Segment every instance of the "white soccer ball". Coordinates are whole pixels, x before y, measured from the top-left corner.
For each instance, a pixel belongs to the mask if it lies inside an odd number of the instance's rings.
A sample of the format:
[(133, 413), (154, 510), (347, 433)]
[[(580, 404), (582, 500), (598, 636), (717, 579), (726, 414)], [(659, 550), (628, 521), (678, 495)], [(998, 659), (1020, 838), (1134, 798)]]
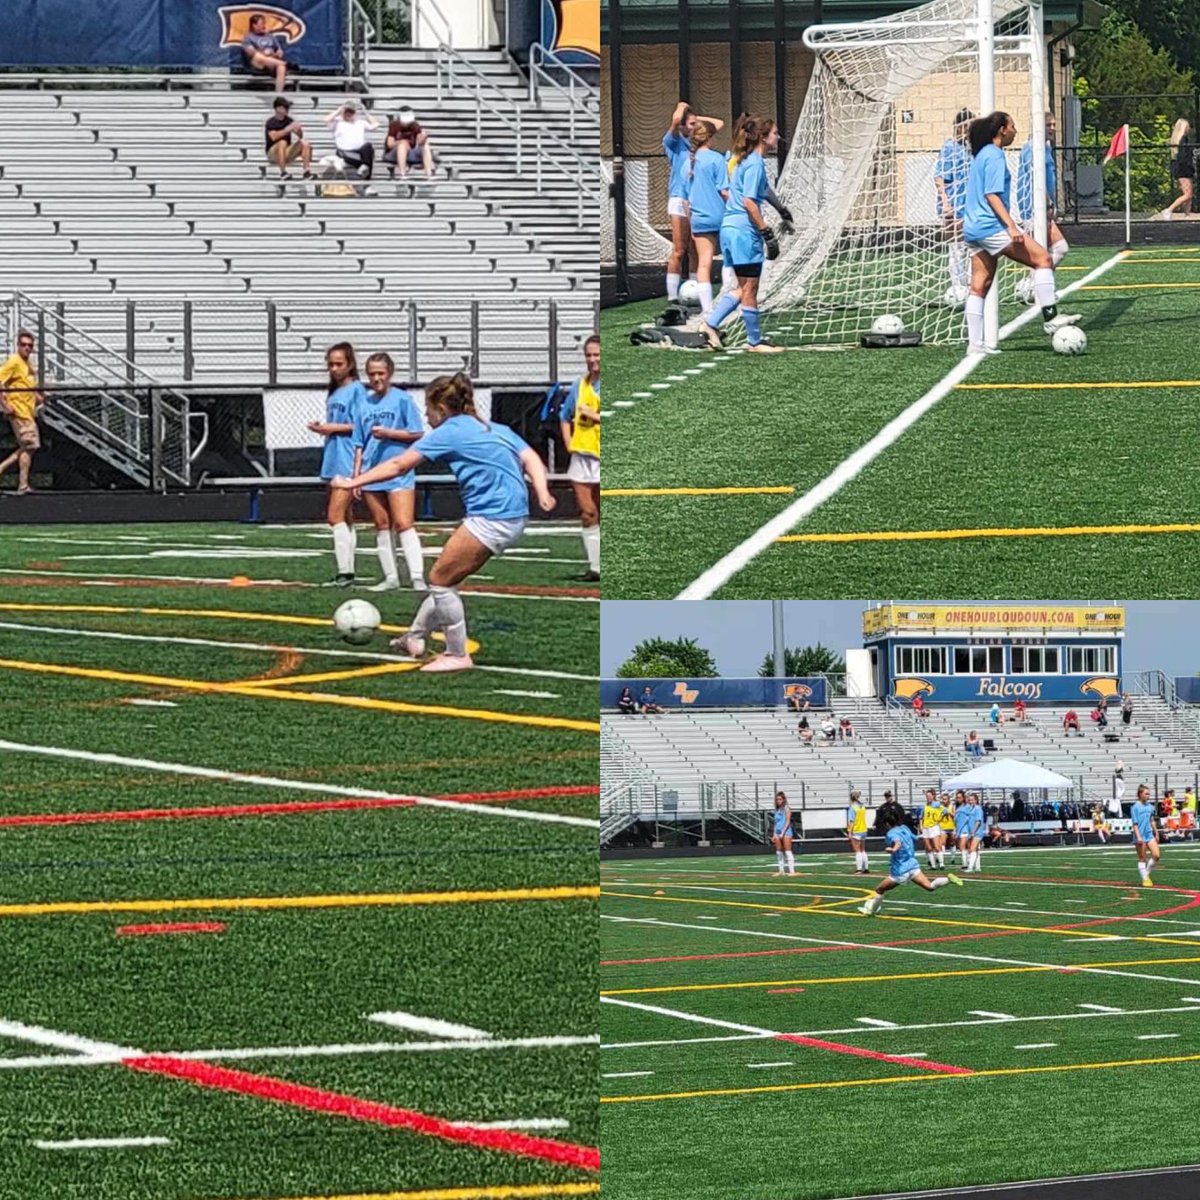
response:
[(377, 608), (367, 600), (357, 599), (348, 600), (339, 606), (333, 616), (334, 626), (343, 639), (352, 644), (360, 645), (370, 640), (381, 623), (381, 616)]
[(1071, 325), (1056, 330), (1052, 336), (1052, 347), (1057, 353), (1069, 355), (1077, 355), (1085, 353), (1087, 349), (1087, 337), (1084, 331), (1077, 326)]
[(872, 322), (871, 332), (878, 334), (898, 334), (904, 331), (904, 322), (899, 316), (892, 314), (886, 314), (878, 317)]
[(1026, 271), (1017, 281), (1014, 288), (1015, 297), (1018, 302), (1025, 305), (1031, 305), (1034, 300), (1034, 289), (1032, 273)]
[(966, 286), (959, 284), (952, 284), (945, 292), (943, 298), (943, 302), (946, 306), (958, 308), (963, 307), (969, 294), (969, 290)]
[(700, 294), (700, 286), (697, 281), (689, 279), (681, 283), (678, 294), (679, 300), (689, 307), (699, 308), (701, 303)]

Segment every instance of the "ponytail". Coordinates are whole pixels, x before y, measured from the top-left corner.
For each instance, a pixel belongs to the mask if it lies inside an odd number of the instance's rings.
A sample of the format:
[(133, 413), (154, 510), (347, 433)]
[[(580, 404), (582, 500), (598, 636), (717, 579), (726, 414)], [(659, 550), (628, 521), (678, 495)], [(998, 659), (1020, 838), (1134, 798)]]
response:
[(770, 134), (774, 127), (774, 120), (753, 116), (746, 116), (739, 120), (734, 132), (732, 156), (729, 165), (729, 173), (731, 178), (739, 163), (757, 148)]
[(699, 121), (694, 126), (690, 141), (689, 174), (694, 174), (694, 165), (697, 152), (709, 144), (715, 131), (707, 122)]
[(426, 404), (434, 406), (445, 411), (450, 416), (467, 415), (480, 419), (476, 411), (472, 381), (467, 374), (460, 372), (452, 376), (441, 376), (433, 380), (426, 389)]
[(1007, 126), (1011, 121), (1010, 115), (1001, 111), (995, 111), (983, 117), (978, 118), (972, 121), (969, 127), (968, 135), (973, 157), (977, 156), (982, 149), (993, 142), (999, 132)]
[[(328, 363), (329, 355), (335, 352), (341, 352), (346, 358), (349, 370), (347, 380), (357, 380), (359, 377), (354, 348), (350, 342), (339, 342), (329, 347), (326, 353), (326, 362)], [(337, 388), (344, 385), (336, 385), (330, 378), (327, 389), (327, 395), (332, 395)]]

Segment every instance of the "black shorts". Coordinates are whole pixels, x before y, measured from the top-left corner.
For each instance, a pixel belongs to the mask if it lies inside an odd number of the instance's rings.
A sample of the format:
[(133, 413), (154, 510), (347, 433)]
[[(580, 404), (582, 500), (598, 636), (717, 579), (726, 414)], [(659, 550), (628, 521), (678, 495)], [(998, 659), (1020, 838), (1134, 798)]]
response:
[(763, 264), (760, 262), (741, 265), (734, 264), (732, 268), (737, 276), (749, 278), (758, 278), (762, 276)]

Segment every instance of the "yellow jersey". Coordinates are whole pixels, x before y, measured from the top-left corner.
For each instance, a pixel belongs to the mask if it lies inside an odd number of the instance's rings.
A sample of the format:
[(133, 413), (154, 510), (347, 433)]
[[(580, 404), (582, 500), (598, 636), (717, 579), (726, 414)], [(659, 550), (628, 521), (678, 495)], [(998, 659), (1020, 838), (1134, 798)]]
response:
[(595, 412), (600, 412), (600, 397), (587, 376), (579, 379), (576, 398), (571, 420), (571, 437), (568, 449), (573, 453), (589, 455), (598, 459), (600, 455), (600, 422), (596, 419), (580, 413), (581, 406), (585, 406)]
[(1189, 790), (1185, 794), (1183, 804), (1183, 810), (1189, 812), (1195, 813), (1197, 810), (1197, 798), (1195, 794)]
[(5, 399), (14, 416), (28, 420), (34, 417), (38, 398), (36, 379), (30, 363), (15, 352), (0, 366), (0, 388), (3, 388)]
[(847, 827), (850, 833), (856, 835), (865, 835), (867, 831), (867, 815), (865, 807), (860, 803), (852, 803), (847, 810)]
[(922, 822), (922, 827), (927, 829), (939, 827), (943, 819), (943, 806), (939, 803), (934, 804), (926, 804), (923, 809)]
[(953, 832), (955, 825), (955, 809), (953, 804), (943, 806), (940, 824), (943, 830), (949, 832)]

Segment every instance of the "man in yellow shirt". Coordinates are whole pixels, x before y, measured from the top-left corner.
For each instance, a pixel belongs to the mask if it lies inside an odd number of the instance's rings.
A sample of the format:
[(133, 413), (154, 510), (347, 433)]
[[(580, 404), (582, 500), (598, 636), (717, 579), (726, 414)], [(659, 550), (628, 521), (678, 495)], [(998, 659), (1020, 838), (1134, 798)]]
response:
[(600, 581), (600, 528), (599, 503), (600, 481), (600, 341), (598, 334), (587, 338), (584, 348), (587, 373), (575, 383), (562, 405), (560, 412), (561, 431), (564, 443), (571, 455), (567, 474), (572, 486), (580, 513), (583, 541), (589, 569), (579, 578), (591, 582)]
[(42, 406), (42, 397), (36, 386), (36, 379), (31, 362), (34, 345), (33, 335), (29, 331), (21, 329), (18, 334), (16, 351), (0, 367), (0, 409), (8, 419), (18, 447), (0, 463), (0, 477), (16, 462), (18, 469), (18, 495), (30, 493), (29, 474), (33, 453), (41, 447), (36, 418)]

